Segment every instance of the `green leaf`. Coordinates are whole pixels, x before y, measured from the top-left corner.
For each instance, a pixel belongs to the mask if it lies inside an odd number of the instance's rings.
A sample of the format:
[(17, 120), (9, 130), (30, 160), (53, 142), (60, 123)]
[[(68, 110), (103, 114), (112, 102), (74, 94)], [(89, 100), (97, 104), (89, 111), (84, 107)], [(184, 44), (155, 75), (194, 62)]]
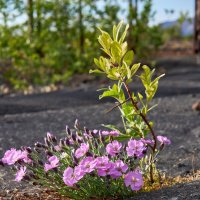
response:
[(131, 74), (131, 70), (129, 66), (125, 63), (126, 70), (127, 74), (126, 72), (127, 76), (127, 79), (131, 79), (132, 78)]
[(133, 77), (138, 70), (140, 66), (140, 63), (136, 64), (134, 64), (131, 68), (131, 77)]
[(143, 95), (142, 94), (138, 92), (138, 96), (141, 101), (143, 99)]
[(99, 74), (97, 73), (101, 74), (106, 73), (97, 69), (94, 70), (89, 70), (89, 73), (96, 73)]
[(115, 91), (109, 90), (108, 91), (104, 91), (102, 95), (99, 96), (99, 99), (101, 99), (105, 97), (113, 97), (117, 98), (118, 96), (118, 95)]
[(118, 41), (118, 36), (121, 28), (123, 24), (123, 21), (121, 21), (116, 27), (114, 24), (113, 31), (113, 37), (114, 41)]
[(114, 63), (118, 63), (119, 64), (121, 60), (122, 55), (122, 51), (121, 47), (118, 42), (114, 41), (111, 45), (111, 50), (112, 60)]
[(107, 72), (110, 68), (110, 67), (109, 63), (107, 59), (101, 56), (99, 59), (99, 68), (103, 71)]
[(96, 58), (94, 58), (94, 62), (96, 66), (100, 67), (99, 60)]
[(155, 84), (153, 83), (160, 81), (158, 80), (164, 76), (166, 75), (164, 74), (161, 75), (154, 79), (154, 82), (153, 80), (151, 84)]
[(154, 105), (147, 110), (147, 112), (151, 111), (153, 109), (156, 107), (157, 107), (158, 104), (156, 104)]
[(122, 44), (127, 34), (127, 31), (129, 27), (129, 25), (127, 24), (125, 29), (119, 41), (120, 44)]
[(117, 33), (116, 32), (116, 28), (117, 28), (115, 24), (113, 27), (113, 37), (114, 41), (116, 41), (116, 37)]
[(123, 141), (131, 138), (132, 136), (127, 134), (123, 134), (119, 136), (115, 138), (115, 139), (119, 141)]
[(121, 130), (114, 125), (108, 124), (109, 125), (101, 124), (102, 126), (112, 130), (116, 130), (117, 131), (121, 134), (123, 134)]
[(123, 59), (123, 60), (129, 67), (132, 63), (134, 58), (134, 53), (131, 49), (131, 51), (128, 51), (125, 55)]
[(108, 74), (107, 77), (113, 80), (119, 80), (119, 79), (121, 75), (118, 70), (118, 68), (111, 68), (107, 74)]
[(110, 55), (110, 51), (108, 50), (110, 50), (110, 46), (113, 41), (110, 36), (107, 32), (103, 31), (100, 29), (101, 33), (102, 33), (98, 38), (99, 43), (100, 43), (103, 48), (104, 51), (109, 55)]
[(125, 96), (123, 92), (123, 90), (118, 91), (118, 87), (115, 83), (112, 88), (106, 89), (105, 90), (102, 94), (102, 95), (99, 96), (99, 99), (101, 99), (105, 97), (112, 97), (116, 99), (121, 102), (123, 102), (125, 100)]

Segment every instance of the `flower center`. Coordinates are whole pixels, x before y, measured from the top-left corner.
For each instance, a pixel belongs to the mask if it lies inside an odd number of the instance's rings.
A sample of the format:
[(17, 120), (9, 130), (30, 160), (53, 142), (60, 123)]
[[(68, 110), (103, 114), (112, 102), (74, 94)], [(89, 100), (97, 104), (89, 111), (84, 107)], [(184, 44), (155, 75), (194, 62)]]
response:
[(132, 177), (132, 182), (135, 183), (139, 180), (138, 179), (134, 177)]
[(90, 168), (90, 164), (88, 164), (90, 163), (86, 164), (86, 168)]

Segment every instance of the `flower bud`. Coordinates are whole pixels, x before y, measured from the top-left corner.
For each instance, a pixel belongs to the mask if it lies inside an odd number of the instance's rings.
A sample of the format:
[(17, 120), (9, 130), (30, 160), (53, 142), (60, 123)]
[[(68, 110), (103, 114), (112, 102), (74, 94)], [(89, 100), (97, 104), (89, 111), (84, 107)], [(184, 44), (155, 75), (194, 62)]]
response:
[(61, 149), (62, 148), (65, 146), (65, 140), (64, 139), (60, 139), (59, 145)]
[(76, 119), (75, 122), (74, 126), (76, 130), (77, 129), (81, 129), (78, 127), (80, 127), (78, 119)]
[(64, 140), (64, 144), (67, 146), (71, 145), (70, 144), (70, 142), (68, 138), (65, 138)]
[(161, 144), (159, 149), (161, 150), (159, 151), (162, 151), (165, 145), (163, 144), (165, 143)]
[(73, 141), (76, 141), (76, 137), (77, 137), (75, 133), (72, 133), (72, 137)]
[(45, 137), (44, 140), (46, 146), (50, 147), (50, 145), (51, 145), (49, 140)]
[(53, 143), (55, 143), (56, 145), (57, 141), (57, 140), (55, 136), (53, 136), (52, 139)]
[(48, 151), (45, 151), (46, 155), (50, 157), (53, 156), (52, 152)]
[(25, 147), (25, 149), (28, 153), (32, 153), (32, 151), (31, 147)]
[(71, 156), (73, 160), (73, 165), (76, 166), (78, 165), (78, 160), (75, 156), (74, 153), (71, 153)]
[(54, 146), (51, 146), (50, 149), (51, 151), (55, 152), (56, 150)]
[(84, 128), (84, 132), (88, 134), (89, 136), (90, 132), (85, 126)]
[(71, 136), (71, 132), (68, 126), (66, 126), (66, 132), (68, 136)]
[(39, 142), (36, 142), (35, 145), (35, 147), (41, 148), (45, 148), (47, 147), (43, 144)]
[(77, 140), (78, 143), (80, 144), (84, 142), (82, 138), (79, 137)]
[(51, 143), (53, 135), (51, 133), (47, 132), (47, 136), (46, 136), (48, 141), (50, 141)]

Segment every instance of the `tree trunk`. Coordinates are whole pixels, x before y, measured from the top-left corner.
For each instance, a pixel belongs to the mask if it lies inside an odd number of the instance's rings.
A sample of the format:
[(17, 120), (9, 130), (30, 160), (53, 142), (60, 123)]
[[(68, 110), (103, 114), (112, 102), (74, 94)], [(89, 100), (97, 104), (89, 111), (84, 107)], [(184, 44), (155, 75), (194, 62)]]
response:
[(28, 0), (27, 2), (27, 6), (28, 20), (28, 28), (29, 34), (29, 38), (31, 41), (33, 37), (34, 25), (33, 10), (33, 0)]
[(200, 0), (195, 0), (195, 23), (194, 38), (194, 51), (196, 54), (200, 54)]
[[(138, 29), (139, 28), (138, 25), (139, 27), (138, 20), (138, 0), (135, 0), (135, 28)], [(135, 49), (137, 47), (139, 39), (139, 33), (137, 33), (138, 34), (135, 34), (134, 43)]]
[(129, 49), (131, 49), (135, 51), (137, 45), (138, 39), (138, 34), (133, 35), (133, 30), (134, 28), (137, 29), (138, 23), (138, 0), (135, 0), (133, 5), (133, 0), (129, 0), (129, 14), (128, 18), (129, 20), (129, 24), (130, 28), (129, 26), (128, 41)]
[(82, 0), (79, 0), (79, 6), (78, 10), (79, 16), (79, 27), (80, 41), (80, 54), (82, 55), (84, 52), (84, 30), (83, 21), (82, 6)]
[(128, 17), (129, 24), (128, 39), (128, 43), (129, 49), (133, 49), (133, 43), (132, 45), (133, 41), (132, 33), (133, 29), (133, 21), (134, 19), (133, 6), (132, 0), (129, 0), (129, 5), (128, 5), (129, 7), (128, 8), (129, 12)]
[(41, 0), (37, 0), (36, 10), (37, 16), (37, 34), (39, 38), (41, 31), (42, 27), (41, 20), (41, 13), (42, 15), (41, 10)]

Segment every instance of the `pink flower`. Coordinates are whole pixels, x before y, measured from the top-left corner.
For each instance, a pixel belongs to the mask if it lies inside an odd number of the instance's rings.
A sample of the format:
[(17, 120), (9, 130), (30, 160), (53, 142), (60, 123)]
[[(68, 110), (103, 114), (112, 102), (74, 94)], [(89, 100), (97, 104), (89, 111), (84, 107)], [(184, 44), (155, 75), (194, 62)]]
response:
[(119, 132), (114, 130), (112, 131), (102, 131), (102, 135), (107, 136), (117, 136), (115, 137), (119, 136)]
[(102, 131), (102, 135), (107, 136), (111, 133), (108, 131)]
[(167, 137), (163, 136), (157, 136), (158, 141), (162, 143), (160, 144), (169, 145), (171, 144), (171, 142)]
[(50, 164), (45, 163), (44, 169), (46, 172), (50, 170), (59, 166), (59, 159), (55, 156), (51, 156), (48, 160)]
[(32, 161), (28, 156), (28, 152), (26, 151), (22, 151), (21, 154), (21, 158), (19, 159), (21, 159), (26, 163), (31, 163)]
[(106, 149), (107, 153), (111, 155), (112, 156), (114, 156), (119, 153), (122, 147), (122, 144), (115, 140), (116, 141), (112, 141), (114, 142), (108, 144), (106, 147)]
[(81, 161), (79, 165), (82, 170), (86, 173), (90, 173), (91, 172), (95, 169), (96, 165), (96, 160), (95, 162), (94, 158), (90, 157), (87, 157), (82, 160)]
[(89, 148), (89, 144), (82, 143), (80, 147), (81, 148), (78, 148), (75, 152), (75, 157), (78, 158), (82, 157), (83, 156), (88, 152)]
[(99, 131), (96, 129), (95, 128), (92, 132), (95, 134), (97, 134)]
[(13, 148), (10, 148), (12, 149), (6, 151), (3, 158), (2, 157), (2, 162), (5, 164), (12, 165), (19, 160), (22, 160), (27, 163), (31, 162), (31, 161), (28, 157), (28, 152), (26, 151), (17, 150)]
[(63, 176), (63, 180), (66, 185), (71, 187), (75, 184), (81, 179), (83, 178), (84, 174), (84, 173), (79, 166), (78, 166), (74, 168), (74, 171), (73, 168), (69, 167), (67, 167), (67, 168), (64, 172)]
[(95, 160), (96, 164), (97, 174), (100, 176), (106, 176), (108, 173), (109, 175), (109, 173), (111, 169), (112, 168), (114, 167), (114, 163), (110, 162), (108, 158), (109, 157), (103, 156), (101, 157), (97, 157)]
[(135, 156), (139, 158), (141, 158), (145, 155), (143, 153), (146, 149), (146, 148), (143, 142), (142, 141), (132, 140), (133, 139), (129, 140), (128, 144), (128, 148), (127, 146), (126, 149), (128, 156)]
[(141, 141), (145, 144), (148, 145), (149, 144), (150, 145), (154, 144), (154, 141), (150, 139), (143, 139), (143, 138), (139, 141)]
[(114, 167), (110, 170), (109, 175), (113, 178), (117, 178), (121, 177), (123, 173), (125, 173), (128, 169), (128, 165), (124, 164), (123, 161), (119, 160), (117, 160), (116, 162), (115, 160)]
[(26, 173), (26, 166), (21, 166), (19, 170), (20, 171), (17, 171), (15, 179), (15, 181), (20, 182), (22, 180)]
[(124, 180), (126, 187), (130, 186), (133, 191), (136, 191), (141, 189), (143, 185), (143, 178), (141, 174), (138, 170), (134, 170), (136, 171), (131, 171), (125, 175)]
[(114, 131), (110, 131), (110, 136), (115, 136), (116, 137), (120, 135), (121, 134), (117, 131), (113, 130)]
[(57, 151), (61, 151), (61, 147), (59, 145), (55, 145), (57, 146), (54, 146), (55, 150)]

